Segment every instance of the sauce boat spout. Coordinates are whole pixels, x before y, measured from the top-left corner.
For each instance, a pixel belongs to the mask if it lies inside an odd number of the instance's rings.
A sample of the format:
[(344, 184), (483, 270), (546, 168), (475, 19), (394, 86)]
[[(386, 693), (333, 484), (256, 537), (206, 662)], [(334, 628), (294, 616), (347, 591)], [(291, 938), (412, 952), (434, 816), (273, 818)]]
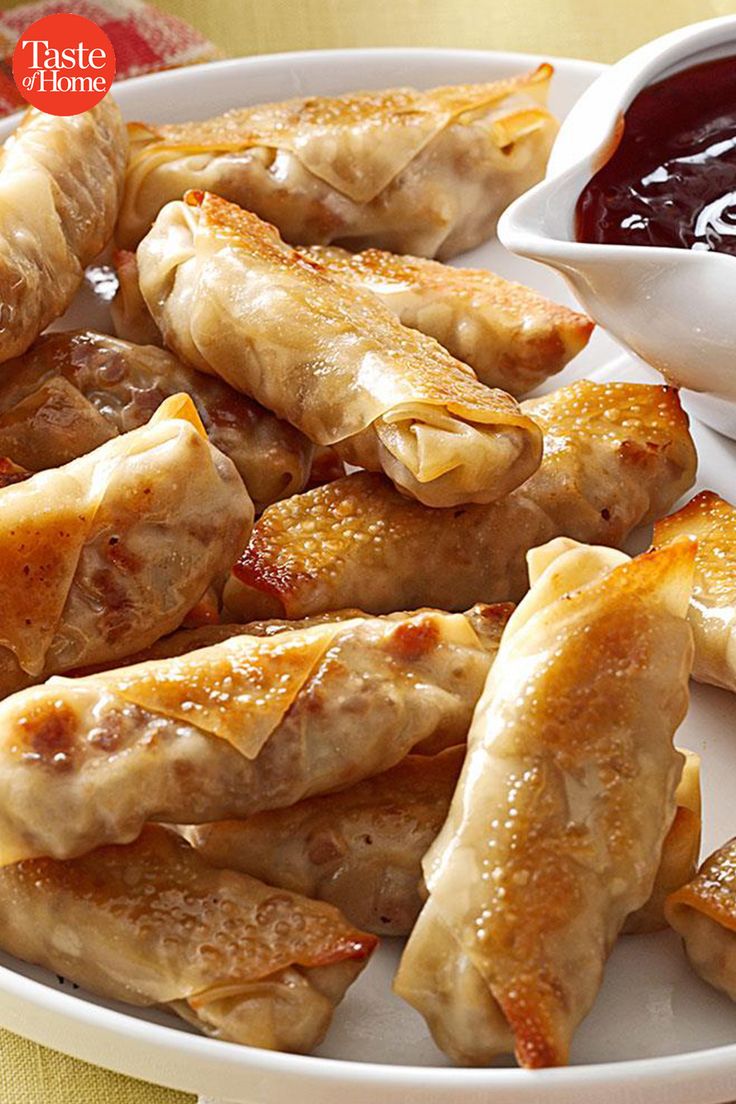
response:
[[(576, 242), (572, 225), (576, 200), (589, 176), (584, 166), (567, 170), (556, 178), (545, 180), (517, 200), (503, 215), (498, 230), (502, 243), (514, 253), (545, 264), (561, 272), (585, 311), (630, 351), (658, 370), (670, 384), (736, 402), (736, 258), (725, 254), (671, 249)], [(736, 406), (732, 419), (736, 435)]]
[(624, 118), (640, 92), (690, 67), (736, 55), (736, 15), (684, 27), (642, 47), (606, 71), (587, 90), (564, 121), (551, 154), (547, 178), (515, 201), (500, 218), (497, 235), (508, 250), (557, 269), (566, 279), (584, 310), (622, 345), (661, 372), (668, 382), (699, 394), (693, 398), (693, 409), (718, 429), (736, 438), (736, 256), (725, 252), (647, 244), (577, 241), (576, 210), (579, 198), (597, 172), (609, 161), (626, 131)]

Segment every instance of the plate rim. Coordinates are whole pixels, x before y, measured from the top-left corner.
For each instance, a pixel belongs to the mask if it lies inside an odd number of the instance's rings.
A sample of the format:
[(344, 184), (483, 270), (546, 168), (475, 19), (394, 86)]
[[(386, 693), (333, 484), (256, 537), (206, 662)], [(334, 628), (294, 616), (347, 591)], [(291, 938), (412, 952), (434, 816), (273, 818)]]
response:
[[(115, 97), (121, 88), (136, 88), (174, 83), (190, 75), (240, 69), (244, 67), (255, 69), (280, 64), (326, 61), (336, 58), (358, 60), (362, 58), (389, 57), (395, 56), (399, 60), (407, 55), (418, 58), (425, 57), (450, 56), (477, 60), (488, 58), (530, 67), (545, 60), (555, 67), (559, 65), (572, 66), (581, 71), (588, 71), (592, 77), (597, 77), (611, 65), (586, 59), (540, 52), (491, 50), (448, 47), (406, 46), (364, 47), (331, 48), (246, 55), (239, 57), (218, 59), (192, 65), (185, 65), (150, 73), (146, 73), (112, 82), (110, 93)], [(0, 119), (0, 140), (17, 126), (27, 108), (20, 109)]]

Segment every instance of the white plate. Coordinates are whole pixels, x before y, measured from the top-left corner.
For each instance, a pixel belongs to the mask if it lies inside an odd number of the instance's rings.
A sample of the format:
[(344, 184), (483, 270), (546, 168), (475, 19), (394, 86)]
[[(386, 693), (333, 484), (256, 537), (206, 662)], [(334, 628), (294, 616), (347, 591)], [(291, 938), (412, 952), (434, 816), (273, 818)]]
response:
[[(94, 998), (46, 973), (5, 956), (0, 967), (0, 1024), (77, 1057), (141, 1078), (243, 1104), (295, 1101), (303, 1104), (478, 1104), (544, 1101), (557, 1104), (634, 1104), (712, 1104), (736, 1097), (736, 1006), (700, 981), (689, 971), (674, 934), (620, 939), (608, 965), (603, 990), (576, 1038), (570, 1068), (535, 1072), (504, 1068), (477, 1070), (452, 1069), (431, 1042), (420, 1017), (390, 993), (390, 979), (401, 948), (387, 940), (347, 997), (317, 1058), (275, 1054), (202, 1038), (165, 1013), (143, 1012)], [(457, 51), (391, 49), (297, 54), (238, 60), (140, 78), (117, 87), (116, 96), (129, 119), (178, 120), (209, 115), (239, 104), (309, 93), (333, 93), (359, 88), (479, 81), (519, 72), (544, 59), (521, 55)], [(736, 697), (714, 689), (694, 686), (691, 710), (677, 741), (703, 754), (706, 853), (736, 832), (733, 780), (736, 776)], [(701, 460), (699, 484), (736, 499), (736, 445), (695, 424)], [(583, 375), (599, 378), (651, 378), (601, 333), (555, 384)], [(508, 255), (493, 242), (467, 258), (569, 302), (563, 282), (549, 270)], [(601, 69), (586, 62), (558, 60), (551, 105), (562, 116)], [(110, 327), (106, 311), (87, 288), (63, 322)]]

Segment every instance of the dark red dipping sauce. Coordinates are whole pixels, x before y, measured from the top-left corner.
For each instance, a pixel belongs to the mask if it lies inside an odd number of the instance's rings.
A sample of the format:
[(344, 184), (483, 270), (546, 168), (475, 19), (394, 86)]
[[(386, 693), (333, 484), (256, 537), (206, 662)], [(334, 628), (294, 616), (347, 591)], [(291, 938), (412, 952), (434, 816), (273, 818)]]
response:
[(642, 90), (625, 114), (622, 139), (610, 159), (594, 176), (579, 197), (576, 210), (576, 238), (582, 242), (674, 247), (736, 254), (736, 55), (691, 67)]

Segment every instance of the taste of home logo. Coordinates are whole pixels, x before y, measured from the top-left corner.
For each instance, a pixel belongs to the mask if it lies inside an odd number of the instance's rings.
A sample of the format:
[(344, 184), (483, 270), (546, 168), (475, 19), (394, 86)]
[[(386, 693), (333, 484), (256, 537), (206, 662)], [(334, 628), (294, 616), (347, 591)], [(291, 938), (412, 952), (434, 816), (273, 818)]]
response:
[(13, 73), (16, 84), (23, 97), (34, 106), (50, 114), (67, 116), (80, 113), (96, 105), (108, 91), (115, 73), (115, 56), (112, 44), (106, 33), (95, 23), (81, 16), (69, 14), (47, 16), (33, 23), (18, 40), (13, 55)]
[[(104, 94), (106, 90), (105, 77), (99, 73), (92, 75), (94, 71), (104, 69), (106, 65), (105, 51), (97, 48), (89, 50), (80, 42), (76, 48), (55, 49), (47, 40), (27, 39), (22, 44), (22, 49), (30, 51), (30, 73), (21, 79), (24, 92), (92, 92)], [(86, 76), (86, 70), (92, 71)]]

